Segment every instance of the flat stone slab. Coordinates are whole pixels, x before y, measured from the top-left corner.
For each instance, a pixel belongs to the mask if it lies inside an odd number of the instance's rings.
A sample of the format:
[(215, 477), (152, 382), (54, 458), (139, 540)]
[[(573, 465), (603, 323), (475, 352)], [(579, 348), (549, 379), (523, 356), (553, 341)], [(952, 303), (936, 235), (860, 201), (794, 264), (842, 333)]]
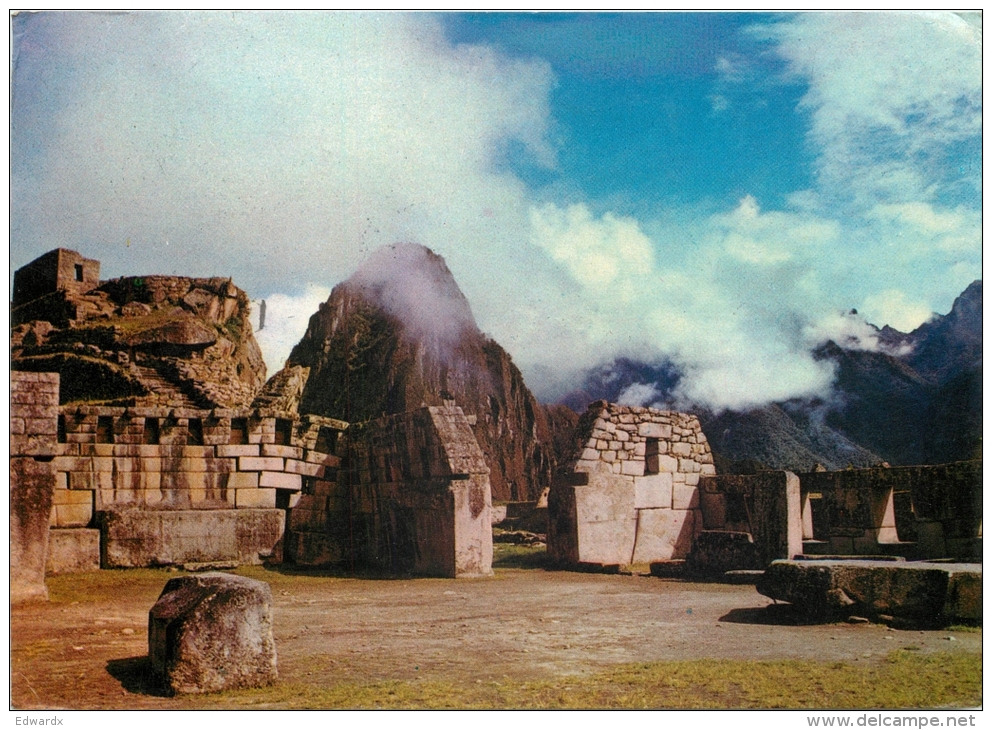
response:
[(757, 582), (756, 589), (763, 595), (792, 604), (810, 620), (831, 621), (851, 615), (868, 616), (886, 615), (935, 626), (957, 623), (982, 623), (982, 564), (849, 560), (779, 560), (772, 563)]
[(168, 581), (160, 597), (149, 613), (149, 655), (153, 668), (163, 679), (167, 689), (174, 693), (199, 693), (269, 685), (277, 679), (277, 659), (272, 627), (272, 600), (270, 587), (267, 583), (229, 574), (213, 572), (175, 578)]

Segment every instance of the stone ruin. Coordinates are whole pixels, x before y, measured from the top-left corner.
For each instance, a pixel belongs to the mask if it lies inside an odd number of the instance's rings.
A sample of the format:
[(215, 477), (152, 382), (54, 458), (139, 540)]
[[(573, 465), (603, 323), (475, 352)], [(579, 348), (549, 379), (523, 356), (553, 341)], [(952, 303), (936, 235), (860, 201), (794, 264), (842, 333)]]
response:
[[(490, 471), (467, 416), (452, 402), (356, 424), (296, 412), (309, 369), (288, 366), (264, 387), (256, 376), (239, 376), (237, 388), (217, 389), (231, 363), (251, 366), (253, 338), (224, 340), (235, 316), (246, 318), (247, 298), (227, 281), (148, 277), (99, 282), (99, 263), (59, 248), (15, 274), (14, 338), (15, 369), (11, 376), (11, 598), (15, 601), (45, 598), (44, 574), (114, 567), (177, 565), (195, 566), (287, 561), (302, 565), (410, 572), (451, 577), (491, 574), (492, 552)], [(762, 570), (775, 561), (797, 557), (849, 555), (981, 561), (981, 462), (793, 474), (717, 475), (708, 443), (695, 415), (597, 402), (578, 420), (571, 459), (559, 467), (547, 499), (549, 558), (560, 567), (601, 569), (646, 563), (660, 576), (675, 568), (691, 574), (715, 576), (734, 570)], [(56, 372), (38, 372), (45, 364), (75, 361), (99, 361), (100, 372), (134, 376), (138, 388), (101, 404), (74, 401)], [(77, 334), (59, 339), (39, 316), (54, 313), (57, 326)], [(163, 386), (147, 372), (150, 361), (174, 379)], [(104, 331), (106, 350), (77, 340)], [(230, 358), (238, 346), (248, 359)], [(174, 318), (189, 325), (173, 332)], [(211, 328), (217, 338), (196, 335)]]
[(701, 477), (715, 474), (712, 455), (697, 418), (687, 414), (598, 402), (592, 404), (577, 424), (573, 458), (557, 473), (548, 497), (549, 522), (548, 548), (550, 560), (565, 566), (618, 566), (686, 558), (702, 525), (698, 487)]
[(718, 577), (728, 571), (764, 570), (772, 561), (800, 556), (895, 556), (913, 560), (955, 559), (962, 561), (982, 561), (982, 502), (981, 461), (928, 466), (865, 469), (797, 474), (772, 470), (751, 475), (716, 475), (709, 446), (696, 417), (686, 414), (598, 402), (591, 404), (577, 426), (573, 458), (558, 471), (549, 495), (548, 552), (553, 561), (565, 567), (602, 569), (649, 563), (656, 574), (678, 571)]

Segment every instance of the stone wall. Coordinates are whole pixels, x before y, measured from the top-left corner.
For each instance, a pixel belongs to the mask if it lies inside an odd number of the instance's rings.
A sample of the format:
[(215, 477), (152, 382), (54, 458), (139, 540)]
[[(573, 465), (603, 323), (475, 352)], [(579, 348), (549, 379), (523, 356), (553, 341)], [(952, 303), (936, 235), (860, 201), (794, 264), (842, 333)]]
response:
[(56, 450), (59, 379), (57, 374), (11, 372), (10, 411), (11, 416), (9, 501), (10, 505), (10, 598), (13, 603), (34, 600), (47, 600), (47, 591), (44, 581), (49, 535), (49, 517), (51, 513), (56, 476), (53, 460)]
[(955, 559), (965, 561), (982, 561), (982, 500), (981, 461), (941, 465), (814, 472), (797, 475), (786, 472), (762, 472), (755, 475), (724, 475), (701, 478), (700, 502), (703, 526), (689, 557), (689, 567), (696, 572), (716, 573), (736, 569), (763, 569), (774, 559), (790, 559), (798, 555), (897, 556), (912, 559)]
[(12, 304), (16, 307), (59, 290), (80, 293), (90, 290), (99, 284), (100, 261), (85, 258), (75, 251), (60, 248), (48, 252), (15, 272)]
[(354, 569), (371, 569), (454, 577), (491, 574), (492, 544), (490, 524), (491, 496), (488, 465), (465, 416), (459, 406), (427, 407), (349, 427), (342, 453), (348, 454), (339, 480), (309, 479), (303, 494), (289, 516), (288, 557), (299, 564), (338, 564)]
[(800, 480), (794, 473), (782, 471), (770, 471), (748, 476), (739, 475), (703, 476), (700, 481), (700, 503), (703, 528), (689, 556), (690, 569), (699, 573), (721, 573), (728, 570), (743, 569), (763, 570), (774, 560), (792, 558), (803, 553)]
[[(298, 501), (304, 478), (335, 479), (339, 459), (329, 451), (348, 424), (330, 419), (243, 410), (79, 406), (62, 408), (59, 414), (50, 523), (53, 529), (51, 573), (64, 572), (85, 566), (128, 567), (193, 562), (235, 561), (248, 564), (281, 557), (286, 510)], [(99, 541), (92, 538), (92, 528), (99, 530)]]
[(954, 558), (962, 560), (981, 560), (982, 496), (982, 461), (968, 461), (941, 465), (881, 468), (800, 474), (803, 509), (803, 528), (806, 552), (837, 554), (894, 554), (918, 558)]
[(711, 452), (697, 418), (688, 414), (599, 402), (593, 403), (579, 421), (572, 459), (557, 473), (548, 498), (549, 520), (548, 549), (550, 558), (559, 564), (613, 566), (684, 558), (703, 525), (700, 512), (698, 484), (701, 476), (715, 474)]

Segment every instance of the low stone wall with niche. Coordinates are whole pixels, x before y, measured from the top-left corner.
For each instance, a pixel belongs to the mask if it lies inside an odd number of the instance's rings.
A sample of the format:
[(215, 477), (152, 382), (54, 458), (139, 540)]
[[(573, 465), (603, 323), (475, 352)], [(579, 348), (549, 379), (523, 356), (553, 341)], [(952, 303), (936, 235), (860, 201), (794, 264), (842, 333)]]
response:
[(280, 560), (286, 511), (298, 501), (305, 478), (334, 480), (341, 459), (334, 453), (338, 436), (348, 425), (332, 419), (255, 411), (73, 406), (62, 408), (58, 420), (53, 497), (50, 573), (66, 572), (99, 565), (106, 567), (132, 567), (178, 563), (230, 561), (255, 564), (265, 559)]
[(699, 477), (715, 474), (711, 450), (697, 418), (689, 414), (598, 402), (592, 404), (578, 422), (573, 459), (558, 471), (548, 497), (549, 520), (548, 549), (551, 560), (564, 566), (616, 566), (685, 558), (696, 534), (703, 529), (699, 503)]

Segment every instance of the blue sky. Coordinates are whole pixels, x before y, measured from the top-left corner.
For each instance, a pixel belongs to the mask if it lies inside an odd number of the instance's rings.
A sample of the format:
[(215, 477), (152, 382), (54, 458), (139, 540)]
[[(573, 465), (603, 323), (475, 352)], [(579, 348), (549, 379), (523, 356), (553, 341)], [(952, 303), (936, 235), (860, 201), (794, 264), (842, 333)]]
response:
[(583, 370), (620, 356), (673, 360), (685, 374), (680, 395), (686, 404), (743, 407), (789, 397), (829, 397), (834, 372), (810, 353), (831, 338), (879, 348), (864, 320), (909, 331), (935, 312), (947, 312), (955, 296), (981, 274), (981, 18), (949, 14), (279, 14), (169, 12), (133, 14), (41, 13), (14, 17), (11, 129), (11, 262), (14, 269), (58, 245), (102, 260), (102, 277), (155, 273), (231, 277), (255, 299), (268, 302), (266, 328), (258, 335), (271, 372), (278, 368), (319, 302), (377, 248), (403, 240), (421, 243), (444, 255), (483, 329), (508, 349), (539, 397), (550, 400), (573, 386)]

